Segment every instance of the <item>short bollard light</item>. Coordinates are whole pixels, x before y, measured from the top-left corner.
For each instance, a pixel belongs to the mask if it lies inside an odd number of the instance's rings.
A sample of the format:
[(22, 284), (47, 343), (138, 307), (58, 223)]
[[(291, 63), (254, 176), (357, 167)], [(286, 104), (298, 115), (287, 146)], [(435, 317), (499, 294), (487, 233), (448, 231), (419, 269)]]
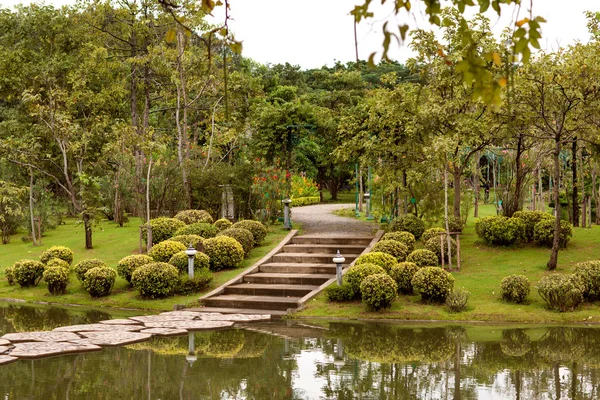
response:
[(292, 225), (290, 215), (290, 205), (292, 201), (291, 199), (287, 198), (281, 201), (284, 205), (284, 228), (288, 230), (292, 230)]
[(196, 253), (197, 255), (197, 250), (195, 249), (191, 243), (190, 243), (188, 248), (184, 251), (188, 257), (188, 276), (190, 279), (194, 278), (194, 260)]
[(371, 200), (370, 198), (371, 196), (369, 192), (368, 192), (364, 194), (364, 196), (366, 203), (366, 208), (367, 220), (373, 220), (373, 216), (371, 212)]
[(338, 287), (342, 285), (342, 265), (345, 261), (345, 258), (343, 257), (338, 249), (336, 254), (333, 259), (333, 261), (336, 265), (336, 275)]

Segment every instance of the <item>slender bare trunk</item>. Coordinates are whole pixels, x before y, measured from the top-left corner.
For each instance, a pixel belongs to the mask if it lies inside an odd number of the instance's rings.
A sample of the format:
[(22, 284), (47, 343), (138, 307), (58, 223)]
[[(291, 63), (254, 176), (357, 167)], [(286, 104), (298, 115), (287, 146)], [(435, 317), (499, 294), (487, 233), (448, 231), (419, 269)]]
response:
[(554, 270), (557, 266), (558, 254), (560, 242), (560, 233), (561, 211), (559, 195), (560, 177), (560, 161), (559, 159), (561, 147), (560, 139), (555, 139), (555, 149), (553, 153), (554, 173), (554, 188), (555, 218), (555, 226), (552, 250), (550, 259), (547, 264), (547, 268), (550, 270)]
[(574, 137), (572, 144), (572, 181), (573, 186), (572, 199), (572, 205), (573, 225), (578, 228), (579, 224), (579, 211), (578, 188), (579, 184), (577, 176), (578, 171), (577, 166), (578, 157), (577, 156), (577, 137)]

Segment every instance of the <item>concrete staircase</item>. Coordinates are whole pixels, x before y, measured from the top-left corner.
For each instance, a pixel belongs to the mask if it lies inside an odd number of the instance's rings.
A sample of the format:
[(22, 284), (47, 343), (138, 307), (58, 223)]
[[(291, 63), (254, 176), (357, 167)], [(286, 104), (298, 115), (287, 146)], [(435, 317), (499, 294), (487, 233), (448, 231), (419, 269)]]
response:
[(280, 316), (298, 308), (308, 300), (315, 296), (335, 279), (336, 267), (331, 260), (339, 248), (346, 260), (345, 269), (362, 253), (367, 250), (376, 242), (373, 237), (296, 236), (293, 231), (277, 248), (248, 271), (210, 293), (200, 299), (204, 306), (203, 311), (229, 313), (258, 313)]

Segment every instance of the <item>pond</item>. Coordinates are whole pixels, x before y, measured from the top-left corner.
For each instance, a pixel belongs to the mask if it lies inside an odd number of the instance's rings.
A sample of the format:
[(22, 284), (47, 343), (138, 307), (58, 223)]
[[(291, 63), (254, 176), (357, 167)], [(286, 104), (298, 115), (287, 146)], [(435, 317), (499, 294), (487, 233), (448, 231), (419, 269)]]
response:
[[(600, 327), (541, 327), (537, 326), (509, 327), (470, 325), (411, 325), (387, 322), (378, 323), (325, 321), (282, 321), (253, 323), (240, 328), (198, 333), (176, 338), (156, 338), (150, 341), (121, 347), (104, 348), (101, 352), (22, 361), (0, 367), (0, 399), (162, 399), (353, 399), (595, 399), (600, 397)], [(0, 305), (0, 333), (19, 331), (47, 330), (64, 325), (96, 322), (112, 317), (105, 312), (19, 305)]]

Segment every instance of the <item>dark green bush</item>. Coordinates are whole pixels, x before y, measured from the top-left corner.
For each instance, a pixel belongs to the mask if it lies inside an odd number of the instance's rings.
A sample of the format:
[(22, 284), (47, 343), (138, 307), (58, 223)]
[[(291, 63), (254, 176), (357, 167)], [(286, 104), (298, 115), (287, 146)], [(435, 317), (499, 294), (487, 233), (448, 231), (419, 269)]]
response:
[(414, 235), (415, 239), (419, 239), (422, 235), (425, 229), (424, 222), (419, 218), (412, 214), (407, 214), (397, 218), (392, 221), (390, 225), (389, 230), (393, 232), (404, 231), (410, 232)]
[(6, 267), (4, 272), (7, 279), (9, 285), (11, 286), (15, 285), (14, 270), (14, 266), (9, 266), (7, 267)]
[(74, 269), (77, 279), (81, 282), (83, 282), (85, 278), (85, 275), (90, 269), (98, 267), (104, 267), (108, 268), (108, 266), (102, 261), (98, 259), (87, 259), (81, 261), (75, 265)]
[(62, 260), (68, 262), (69, 266), (73, 263), (74, 254), (72, 250), (67, 247), (63, 246), (53, 246), (43, 252), (40, 257), (40, 261), (45, 264), (52, 258), (58, 258)]
[(126, 256), (117, 263), (117, 269), (118, 275), (125, 279), (129, 283), (131, 284), (131, 276), (134, 270), (142, 266), (154, 262), (153, 258), (147, 255), (139, 254), (134, 255)]
[(94, 298), (108, 296), (111, 292), (115, 282), (117, 274), (116, 271), (109, 267), (94, 267), (86, 272), (84, 276), (83, 285), (84, 289)]
[(419, 267), (415, 263), (411, 262), (402, 262), (393, 266), (388, 273), (392, 279), (396, 282), (398, 288), (398, 292), (402, 294), (413, 294), (413, 290), (412, 281), (414, 274), (418, 271)]
[(591, 302), (600, 300), (600, 260), (581, 262), (575, 265), (574, 271), (573, 271), (576, 276), (580, 277), (585, 286), (584, 297), (585, 300)]
[[(442, 258), (442, 254), (441, 253), (442, 249), (439, 236), (438, 238), (434, 238), (430, 239), (426, 244), (425, 242), (425, 248), (430, 251), (434, 253), (438, 259), (438, 262), (441, 262)], [(443, 235), (443, 252), (444, 252), (443, 256), (445, 261), (448, 262), (448, 245), (447, 236)], [(456, 257), (457, 245), (455, 238), (450, 238), (451, 252), (452, 257), (454, 258)]]
[(447, 297), (445, 302), (450, 312), (458, 313), (464, 311), (466, 307), (470, 293), (466, 289), (462, 288), (458, 288), (453, 290)]
[(254, 243), (254, 238), (252, 234), (249, 230), (242, 228), (228, 228), (218, 233), (217, 236), (225, 236), (230, 237), (236, 240), (241, 244), (245, 254), (247, 254), (252, 250)]
[(528, 278), (522, 275), (511, 275), (502, 279), (501, 284), (501, 293), (502, 299), (508, 302), (517, 303), (517, 304), (524, 303), (530, 291), (530, 282)]
[(562, 312), (574, 310), (583, 300), (583, 295), (585, 292), (585, 286), (580, 277), (573, 274), (565, 274), (553, 273), (542, 278), (539, 282), (537, 286), (538, 293), (546, 303), (549, 309)]
[(334, 302), (344, 302), (354, 300), (355, 296), (354, 290), (352, 288), (348, 283), (345, 283), (340, 286), (338, 286), (336, 282), (325, 289), (325, 294), (329, 301)]
[(183, 222), (188, 225), (195, 223), (207, 223), (212, 224), (213, 220), (212, 216), (207, 211), (203, 210), (183, 210), (176, 214), (174, 218), (179, 220)]
[(438, 238), (439, 241), (439, 236), (446, 233), (446, 231), (444, 228), (436, 227), (425, 230), (421, 238), (421, 240), (423, 244), (430, 240), (432, 238)]
[(174, 292), (181, 295), (187, 295), (199, 292), (205, 289), (212, 282), (213, 278), (213, 274), (206, 268), (195, 271), (194, 278), (189, 278), (187, 274), (180, 275), (177, 286)]
[(381, 240), (373, 246), (371, 252), (382, 252), (391, 255), (395, 258), (397, 262), (401, 262), (405, 261), (408, 254), (409, 254), (409, 250), (407, 246), (400, 242), (395, 240)]
[(438, 256), (433, 252), (429, 250), (425, 249), (417, 249), (408, 255), (406, 261), (414, 263), (419, 267), (432, 266), (437, 266), (439, 262)]
[[(550, 219), (545, 219), (535, 224), (533, 238), (538, 245), (548, 247), (552, 247), (554, 238), (555, 218)], [(568, 243), (573, 236), (572, 226), (569, 222), (560, 220), (560, 225), (559, 246), (562, 248), (566, 248)]]
[(242, 220), (232, 225), (232, 228), (241, 228), (249, 230), (252, 234), (256, 245), (260, 244), (264, 240), (268, 233), (267, 229), (261, 222), (252, 220)]
[[(168, 263), (173, 266), (176, 267), (180, 274), (188, 274), (188, 257), (184, 250), (180, 252), (176, 253), (170, 258)], [(194, 257), (194, 271), (199, 271), (204, 269), (208, 270), (210, 263), (209, 257), (205, 253), (198, 252)]]
[(409, 232), (402, 231), (400, 232), (389, 232), (384, 234), (381, 240), (395, 240), (402, 243), (407, 247), (409, 252), (413, 251), (416, 240), (413, 234)]
[(462, 233), (464, 226), (463, 222), (458, 218), (454, 216), (449, 216), (448, 219), (448, 223), (449, 231), (452, 232), (456, 233), (457, 232)]
[(518, 211), (513, 214), (513, 218), (518, 218), (524, 222), (525, 228), (524, 240), (531, 243), (534, 239), (534, 228), (537, 223), (544, 219), (555, 219), (552, 215), (548, 213), (537, 211)]
[(383, 268), (386, 273), (390, 270), (392, 266), (398, 262), (394, 256), (381, 252), (369, 252), (371, 253), (364, 254), (358, 257), (355, 261), (354, 266), (368, 263), (378, 265)]
[(360, 286), (364, 278), (370, 275), (385, 273), (385, 270), (380, 266), (376, 264), (368, 263), (356, 265), (351, 266), (345, 276), (347, 280), (349, 287), (357, 298), (361, 298)]
[(179, 242), (169, 240), (165, 240), (153, 246), (151, 250), (148, 255), (156, 262), (168, 262), (174, 254), (186, 250), (187, 246)]
[(218, 271), (225, 268), (236, 268), (243, 259), (244, 257), (244, 251), (241, 245), (235, 239), (225, 236), (212, 238), (204, 240), (204, 251), (210, 260), (210, 271)]
[(65, 268), (68, 272), (70, 266), (68, 262), (58, 258), (51, 258), (46, 264), (46, 268), (51, 267), (60, 267)]
[(168, 240), (178, 242), (184, 244), (186, 247), (187, 248), (191, 243), (193, 247), (197, 248), (202, 244), (204, 239), (201, 236), (193, 234), (190, 234), (186, 235), (182, 235), (174, 236)]
[(161, 262), (156, 262), (141, 266), (134, 271), (132, 275), (132, 284), (140, 293), (141, 297), (154, 299), (167, 297), (173, 294), (179, 283), (179, 275), (176, 268), (169, 264)]
[(188, 225), (181, 228), (176, 231), (175, 236), (188, 235), (196, 235), (200, 236), (205, 239), (215, 237), (219, 231), (214, 225), (207, 223), (193, 223), (195, 224)]
[(57, 266), (48, 267), (44, 270), (43, 275), (43, 279), (47, 284), (49, 292), (54, 295), (58, 295), (66, 293), (66, 288), (69, 283), (69, 272), (68, 268)]
[(232, 222), (227, 219), (223, 218), (216, 220), (213, 225), (220, 231), (230, 228), (232, 226)]
[(412, 285), (415, 291), (420, 294), (423, 301), (435, 303), (444, 303), (447, 297), (453, 289), (455, 279), (450, 273), (439, 267), (423, 267), (416, 272), (412, 281)]
[[(150, 219), (150, 225), (152, 229), (152, 241), (153, 245), (161, 242), (167, 240), (173, 236), (175, 236), (177, 231), (178, 230), (186, 226), (185, 223), (177, 219), (173, 218), (159, 217), (161, 218)], [(144, 239), (147, 243), (147, 233), (144, 229), (143, 234)]]
[(37, 286), (42, 277), (45, 267), (40, 261), (34, 260), (24, 259), (26, 260), (21, 260), (15, 263), (12, 268), (12, 272), (14, 281), (23, 287)]
[(384, 273), (369, 275), (363, 279), (360, 285), (360, 289), (363, 303), (365, 303), (369, 309), (377, 311), (391, 306), (397, 295), (397, 286), (395, 281), (388, 275)]
[(525, 233), (526, 227), (524, 221), (518, 218), (510, 218), (502, 216), (489, 216), (476, 220), (475, 225), (476, 232), (479, 238), (489, 244), (507, 246), (517, 243), (525, 238)]

